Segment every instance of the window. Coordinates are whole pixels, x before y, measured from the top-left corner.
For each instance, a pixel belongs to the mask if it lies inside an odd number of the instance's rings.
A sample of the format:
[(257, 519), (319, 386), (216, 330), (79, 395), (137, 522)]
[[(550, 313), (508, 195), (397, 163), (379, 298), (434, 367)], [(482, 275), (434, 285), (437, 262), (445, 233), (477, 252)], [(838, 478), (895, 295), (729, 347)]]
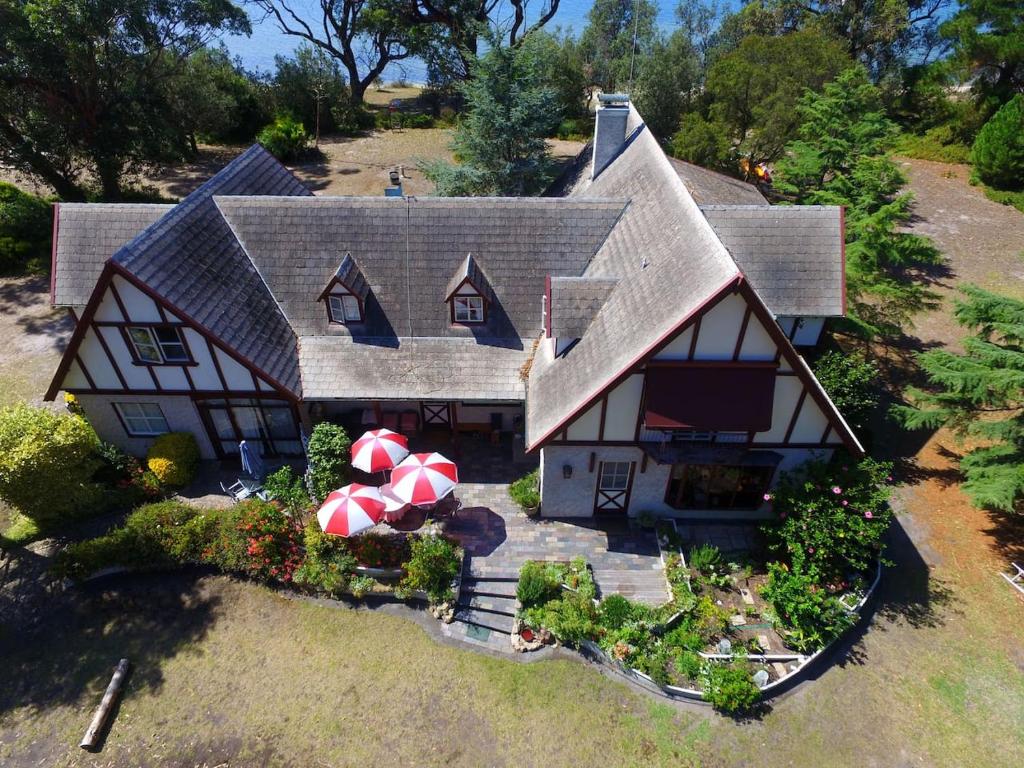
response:
[(458, 295), (453, 297), (453, 321), (460, 323), (480, 323), (484, 322), (484, 305), (483, 298), (478, 295)]
[(600, 490), (624, 491), (628, 488), (631, 462), (602, 462), (601, 467), (599, 485)]
[(172, 326), (130, 326), (128, 330), (128, 335), (134, 349), (136, 358), (141, 362), (153, 364), (192, 362), (178, 329)]
[(745, 466), (678, 464), (672, 467), (665, 502), (676, 509), (713, 509), (750, 510), (759, 508), (763, 502), (763, 496), (774, 473), (774, 466)]
[(115, 403), (114, 406), (121, 419), (126, 431), (129, 436), (150, 436), (163, 434), (170, 431), (168, 424), (158, 404), (154, 403), (142, 403), (128, 402), (126, 403)]
[(328, 296), (329, 313), (331, 321), (337, 323), (356, 323), (362, 321), (362, 316), (361, 307), (357, 297), (351, 294), (336, 294)]

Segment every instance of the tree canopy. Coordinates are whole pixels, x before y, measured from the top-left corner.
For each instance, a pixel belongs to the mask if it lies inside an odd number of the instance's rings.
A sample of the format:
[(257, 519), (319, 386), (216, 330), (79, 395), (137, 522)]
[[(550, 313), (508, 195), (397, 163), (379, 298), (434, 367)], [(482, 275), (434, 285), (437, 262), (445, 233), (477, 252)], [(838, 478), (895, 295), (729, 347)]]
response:
[(716, 60), (709, 69), (706, 85), (706, 97), (710, 102), (710, 119), (721, 126), (752, 164), (774, 161), (780, 157), (786, 144), (796, 135), (801, 119), (796, 106), (806, 89), (818, 90), (851, 63), (839, 43), (813, 30), (803, 30), (778, 37), (755, 35), (745, 38), (737, 49)]
[(468, 195), (522, 196), (540, 193), (552, 178), (552, 166), (545, 139), (559, 122), (556, 93), (542, 83), (538, 57), (531, 40), (519, 47), (504, 46), (496, 43), (474, 66), (474, 77), (462, 86), (467, 111), (455, 132), (452, 147), (460, 161), (457, 166), (442, 161), (422, 164), (426, 175), (436, 183), (438, 194), (449, 196)]
[(775, 187), (800, 204), (842, 205), (846, 208), (846, 250), (848, 317), (851, 329), (866, 337), (898, 334), (908, 325), (913, 314), (931, 305), (934, 298), (921, 274), (942, 261), (939, 253), (926, 238), (896, 230), (910, 216), (911, 195), (900, 192), (904, 180), (897, 167), (884, 153), (895, 131), (895, 125), (884, 115), (879, 89), (869, 81), (866, 70), (859, 66), (844, 71), (820, 93), (808, 91), (796, 106), (800, 121), (799, 138), (786, 147), (786, 156), (778, 162)]
[(221, 32), (248, 33), (249, 25), (245, 12), (228, 0), (180, 0), (170, 3), (159, 0), (37, 0), (33, 2), (0, 2), (0, 158), (48, 182), (65, 201), (86, 199), (85, 170), (95, 174), (105, 200), (119, 199), (123, 175), (145, 163), (182, 157), (189, 150), (188, 131), (168, 84), (185, 68), (188, 58)]
[[(606, 92), (618, 89), (627, 89), (636, 73), (637, 60), (650, 54), (656, 38), (655, 18), (658, 8), (649, 0), (596, 0), (588, 13), (588, 24), (581, 36), (580, 43), (589, 67), (592, 82)], [(636, 52), (634, 56), (634, 41)]]
[(963, 299), (956, 301), (954, 314), (960, 325), (973, 332), (962, 341), (964, 353), (932, 349), (919, 355), (918, 360), (930, 384), (928, 389), (912, 388), (906, 393), (913, 405), (895, 407), (895, 414), (909, 429), (949, 427), (956, 435), (982, 444), (967, 451), (960, 463), (966, 478), (963, 488), (975, 505), (1013, 512), (1024, 493), (1024, 302), (989, 292), (974, 286), (966, 286), (962, 291)]

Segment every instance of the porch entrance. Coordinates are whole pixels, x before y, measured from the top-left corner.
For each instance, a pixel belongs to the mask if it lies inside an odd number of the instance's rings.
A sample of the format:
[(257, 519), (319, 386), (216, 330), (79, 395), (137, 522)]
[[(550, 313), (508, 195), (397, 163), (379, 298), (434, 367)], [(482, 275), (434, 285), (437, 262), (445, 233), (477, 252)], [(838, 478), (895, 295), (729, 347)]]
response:
[(258, 441), (263, 456), (301, 456), (303, 452), (298, 423), (293, 405), (285, 400), (232, 398), (228, 399), (196, 399), (195, 404), (210, 440), (219, 458), (238, 454), (241, 440)]
[(437, 427), (450, 428), (452, 424), (451, 406), (449, 402), (430, 402), (424, 401), (421, 404), (422, 416), (422, 422), (425, 427)]
[(635, 469), (635, 462), (602, 461), (599, 465), (597, 485), (594, 504), (594, 515), (620, 515), (628, 510), (629, 500)]

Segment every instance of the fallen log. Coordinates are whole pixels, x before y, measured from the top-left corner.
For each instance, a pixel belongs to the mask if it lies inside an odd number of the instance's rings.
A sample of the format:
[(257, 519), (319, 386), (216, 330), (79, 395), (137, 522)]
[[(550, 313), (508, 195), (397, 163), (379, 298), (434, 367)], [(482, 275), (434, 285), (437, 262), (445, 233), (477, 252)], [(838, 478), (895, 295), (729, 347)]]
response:
[(87, 750), (94, 749), (119, 695), (129, 668), (129, 661), (123, 657), (119, 662), (108, 685), (101, 701), (95, 712), (91, 722), (80, 743), (80, 747)]

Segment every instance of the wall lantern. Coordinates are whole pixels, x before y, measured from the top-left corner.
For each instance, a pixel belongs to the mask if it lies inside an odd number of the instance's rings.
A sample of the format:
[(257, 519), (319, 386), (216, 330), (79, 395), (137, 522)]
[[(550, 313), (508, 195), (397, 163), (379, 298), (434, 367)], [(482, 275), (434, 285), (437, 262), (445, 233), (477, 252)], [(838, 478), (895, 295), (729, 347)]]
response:
[(571, 464), (566, 464), (562, 466), (563, 478), (566, 479), (571, 479), (573, 472), (573, 468)]

